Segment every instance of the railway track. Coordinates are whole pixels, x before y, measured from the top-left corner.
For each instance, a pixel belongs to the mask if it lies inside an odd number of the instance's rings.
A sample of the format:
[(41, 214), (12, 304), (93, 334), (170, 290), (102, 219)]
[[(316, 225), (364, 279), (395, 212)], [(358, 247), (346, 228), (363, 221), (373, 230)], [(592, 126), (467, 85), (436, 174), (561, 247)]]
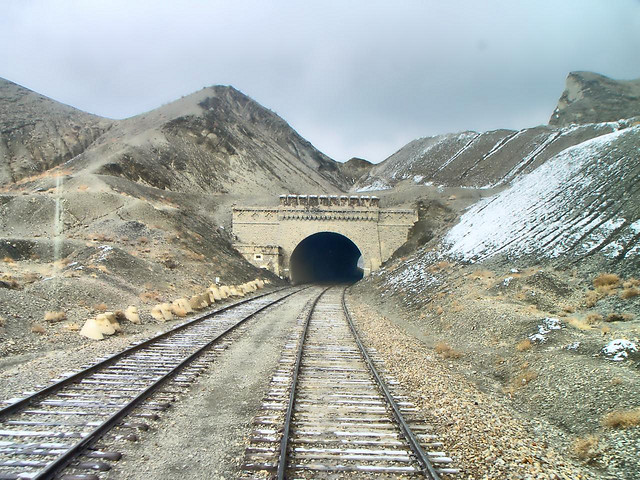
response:
[(344, 300), (345, 288), (333, 287), (325, 291), (306, 307), (298, 322), (297, 329), (288, 340), (259, 415), (254, 420), (255, 429), (250, 444), (245, 453), (244, 478), (302, 479), (307, 478), (420, 478), (439, 479), (441, 474), (455, 474), (457, 470), (449, 467), (452, 460), (439, 450), (442, 446), (429, 426), (419, 417), (417, 409), (402, 393), (396, 381), (380, 373), (383, 364), (374, 354), (366, 351), (357, 334)]
[(109, 470), (109, 462), (120, 459), (120, 453), (101, 450), (96, 447), (102, 437), (115, 426), (125, 430), (146, 427), (139, 419), (157, 418), (156, 411), (165, 409), (173, 398), (166, 390), (167, 385), (178, 388), (186, 386), (209, 365), (210, 356), (229, 335), (250, 318), (301, 290), (300, 288), (288, 288), (244, 300), (198, 317), (75, 373), (0, 409), (0, 480), (37, 479), (96, 480), (100, 478), (93, 472)]

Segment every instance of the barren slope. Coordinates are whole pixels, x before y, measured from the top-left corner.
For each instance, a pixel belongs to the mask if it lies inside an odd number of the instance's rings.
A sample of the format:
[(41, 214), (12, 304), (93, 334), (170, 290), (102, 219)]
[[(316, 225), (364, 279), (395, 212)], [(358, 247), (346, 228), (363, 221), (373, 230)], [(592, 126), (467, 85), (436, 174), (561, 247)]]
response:
[(207, 88), (152, 111), (119, 122), (89, 150), (68, 165), (72, 170), (118, 176), (150, 186), (177, 191), (197, 191), (209, 193), (255, 194), (277, 194), (283, 192), (325, 191), (336, 192), (348, 187), (335, 162), (317, 150), (299, 135), (281, 118), (231, 87), (216, 87)]
[(508, 184), (520, 175), (530, 172), (561, 151), (591, 138), (610, 133), (631, 123), (623, 121), (561, 128), (542, 126), (517, 131), (507, 130), (498, 130), (480, 133), (470, 131), (414, 140), (374, 168), (357, 182), (353, 189), (357, 191), (381, 190), (409, 183), (427, 185), (439, 185), (453, 187), (491, 188)]
[(37, 174), (62, 163), (81, 153), (114, 123), (110, 120), (86, 113), (50, 99), (7, 80), (0, 78), (0, 185), (16, 181), (28, 176)]

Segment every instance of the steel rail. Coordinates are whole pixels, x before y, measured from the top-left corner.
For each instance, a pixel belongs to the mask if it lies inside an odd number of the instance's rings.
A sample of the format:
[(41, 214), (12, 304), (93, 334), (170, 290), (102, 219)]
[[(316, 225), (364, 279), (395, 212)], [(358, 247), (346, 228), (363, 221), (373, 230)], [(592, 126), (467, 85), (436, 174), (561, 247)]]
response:
[(285, 421), (283, 429), (283, 436), (281, 441), (277, 473), (277, 480), (284, 480), (287, 466), (287, 456), (288, 444), (290, 433), (291, 421), (293, 413), (298, 375), (301, 363), (304, 345), (312, 315), (317, 304), (320, 299), (331, 287), (327, 287), (320, 293), (314, 301), (306, 317), (301, 338), (299, 342), (295, 363), (293, 371), (292, 382), (287, 410), (285, 417)]
[[(125, 406), (110, 416), (107, 420), (50, 464), (31, 478), (35, 480), (48, 480), (52, 479), (65, 468), (88, 447), (96, 441), (106, 432), (114, 426), (132, 410), (167, 382), (177, 375), (185, 367), (211, 347), (216, 342), (236, 329), (252, 317), (304, 289), (297, 289), (251, 313), (235, 324), (231, 326), (184, 359), (170, 371), (164, 375), (140, 393)], [(246, 302), (243, 301), (204, 316), (207, 317)], [(263, 295), (246, 300), (248, 301), (263, 297)], [(268, 294), (275, 293), (284, 289), (279, 289)], [(173, 332), (179, 329), (174, 329)]]
[(132, 346), (73, 374), (9, 405), (0, 409), (0, 418), (16, 412), (21, 408), (68, 385), (85, 376), (111, 364), (129, 354), (142, 349), (157, 341), (172, 335), (195, 324), (199, 323), (217, 314), (231, 309), (246, 303), (283, 290), (288, 287), (283, 287), (278, 289), (259, 295), (230, 304), (213, 311), (203, 314), (185, 323), (179, 325), (174, 328), (159, 334)]
[(430, 461), (427, 454), (420, 445), (419, 441), (402, 415), (400, 408), (390, 392), (384, 381), (378, 372), (372, 360), (366, 350), (357, 332), (349, 311), (346, 304), (345, 296), (347, 288), (342, 291), (342, 306), (350, 328), (362, 355), (371, 373), (375, 379), (378, 387), (391, 408), (395, 419), (410, 447), (422, 468), (422, 473), (428, 478), (432, 480), (440, 480), (440, 477)]

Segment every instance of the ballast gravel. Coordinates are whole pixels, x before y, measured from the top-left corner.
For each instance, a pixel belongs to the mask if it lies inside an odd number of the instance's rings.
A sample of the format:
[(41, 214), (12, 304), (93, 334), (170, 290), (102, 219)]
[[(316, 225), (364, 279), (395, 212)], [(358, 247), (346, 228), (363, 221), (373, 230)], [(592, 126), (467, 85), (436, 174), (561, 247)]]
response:
[(569, 459), (550, 443), (545, 431), (550, 427), (542, 422), (534, 422), (520, 416), (477, 388), (448, 367), (448, 363), (416, 338), (409, 335), (368, 305), (349, 295), (348, 304), (366, 346), (375, 348), (385, 363), (387, 371), (403, 385), (411, 399), (422, 411), (425, 418), (431, 421), (444, 445), (443, 449), (454, 459), (453, 465), (462, 471), (452, 479), (508, 479), (512, 480), (553, 479), (574, 480), (600, 478), (591, 471)]

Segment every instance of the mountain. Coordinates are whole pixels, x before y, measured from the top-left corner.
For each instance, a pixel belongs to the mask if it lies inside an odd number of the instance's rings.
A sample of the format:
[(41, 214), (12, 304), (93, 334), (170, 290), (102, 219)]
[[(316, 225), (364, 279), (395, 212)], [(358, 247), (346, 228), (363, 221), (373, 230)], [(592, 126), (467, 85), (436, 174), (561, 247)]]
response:
[(108, 120), (68, 107), (3, 79), (0, 83), (0, 95), (2, 136), (0, 142), (0, 184), (7, 184), (67, 162), (65, 168), (75, 173), (100, 174), (125, 178), (144, 185), (170, 190), (241, 194), (247, 193), (272, 195), (284, 192), (324, 191), (341, 192), (351, 184), (341, 174), (339, 164), (320, 152), (298, 134), (281, 118), (232, 87), (216, 86), (207, 88), (144, 114), (122, 120)]
[(566, 87), (549, 121), (549, 125), (564, 126), (572, 124), (599, 123), (640, 116), (640, 79), (627, 81), (615, 80), (596, 73), (579, 71), (581, 72), (570, 72), (566, 80)]
[(357, 157), (353, 157), (346, 162), (339, 164), (340, 171), (345, 178), (351, 185), (355, 184), (357, 180), (366, 174), (372, 169), (374, 165), (370, 162), (366, 160)]
[(114, 126), (89, 149), (70, 163), (69, 167), (77, 171), (122, 177), (148, 186), (177, 191), (199, 191), (204, 193), (261, 194), (273, 195), (283, 192), (325, 191), (337, 193), (349, 185), (341, 174), (337, 163), (316, 149), (296, 132), (281, 118), (232, 87), (215, 86), (207, 88), (147, 113), (117, 122)]
[(65, 162), (85, 151), (92, 143), (113, 125), (113, 121), (86, 113), (48, 98), (7, 80), (0, 78), (0, 185), (17, 181), (42, 172)]
[(513, 258), (530, 257), (535, 259), (563, 257), (567, 261), (575, 261), (597, 256), (608, 263), (625, 262), (628, 269), (632, 265), (640, 266), (640, 159), (638, 155), (640, 142), (640, 126), (635, 126), (586, 141), (563, 151), (529, 174), (518, 179), (506, 190), (488, 199), (480, 201), (461, 217), (460, 221), (444, 238), (447, 253), (464, 259), (477, 261), (500, 254)]
[(539, 126), (518, 131), (510, 130), (497, 130), (481, 133), (468, 131), (418, 139), (411, 142), (382, 162), (371, 169), (369, 173), (358, 180), (352, 189), (359, 192), (390, 189), (402, 183), (456, 187), (491, 188), (508, 184), (520, 175), (530, 172), (564, 149), (592, 138), (612, 132), (629, 125), (627, 121), (564, 127)]

